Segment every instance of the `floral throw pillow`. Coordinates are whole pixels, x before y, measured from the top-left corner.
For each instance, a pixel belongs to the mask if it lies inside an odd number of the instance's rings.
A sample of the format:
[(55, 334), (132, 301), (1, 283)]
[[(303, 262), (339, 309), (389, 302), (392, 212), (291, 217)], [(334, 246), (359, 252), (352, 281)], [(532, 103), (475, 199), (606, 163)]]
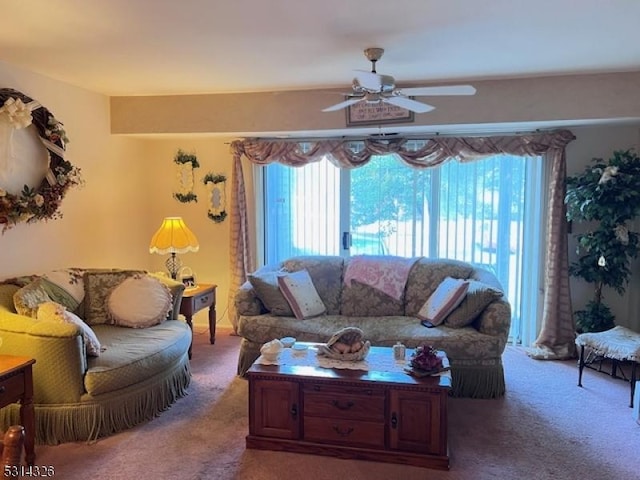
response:
[(417, 317), (426, 322), (428, 326), (437, 326), (443, 323), (444, 319), (460, 304), (466, 295), (469, 287), (469, 282), (465, 280), (446, 277), (438, 286), (425, 303), (418, 313)]
[(53, 298), (53, 300), (65, 306), (70, 311), (81, 317), (84, 315), (83, 304), (85, 293), (83, 277), (85, 270), (77, 268), (67, 268), (54, 270), (47, 272), (42, 276), (53, 286), (55, 286), (59, 293), (59, 298)]
[(47, 288), (46, 289), (45, 283), (40, 277), (15, 292), (13, 296), (14, 306), (18, 314), (36, 319), (38, 306), (42, 303), (52, 301), (52, 299)]

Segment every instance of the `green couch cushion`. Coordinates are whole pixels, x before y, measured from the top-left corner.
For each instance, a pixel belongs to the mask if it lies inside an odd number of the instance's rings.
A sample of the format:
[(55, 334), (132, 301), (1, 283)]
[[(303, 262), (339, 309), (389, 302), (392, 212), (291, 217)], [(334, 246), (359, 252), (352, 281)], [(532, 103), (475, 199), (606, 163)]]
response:
[(469, 280), (469, 287), (466, 295), (462, 302), (444, 320), (445, 325), (454, 328), (459, 328), (471, 325), (474, 321), (484, 310), (489, 304), (503, 296), (503, 292), (491, 286), (475, 280)]
[(268, 311), (277, 316), (294, 316), (292, 309), (281, 291), (277, 280), (278, 276), (287, 273), (279, 270), (277, 271), (261, 271), (248, 275), (248, 280), (253, 287), (258, 297)]
[(88, 359), (88, 367), (84, 382), (87, 393), (95, 396), (118, 390), (143, 381), (165, 371), (177, 363), (180, 357), (187, 353), (191, 340), (191, 332), (187, 324), (178, 320), (170, 320), (149, 328), (137, 329), (107, 325), (95, 325), (93, 328), (103, 348), (100, 356)]

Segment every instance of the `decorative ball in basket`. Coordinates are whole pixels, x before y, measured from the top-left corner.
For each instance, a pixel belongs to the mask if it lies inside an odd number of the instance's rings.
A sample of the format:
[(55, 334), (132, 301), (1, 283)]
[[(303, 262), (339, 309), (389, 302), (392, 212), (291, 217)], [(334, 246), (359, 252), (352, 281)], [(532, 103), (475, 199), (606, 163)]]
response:
[(364, 334), (362, 330), (356, 327), (346, 327), (334, 333), (327, 343), (318, 347), (318, 355), (327, 357), (333, 359), (347, 361), (359, 361), (365, 359), (370, 349), (370, 342), (364, 339)]

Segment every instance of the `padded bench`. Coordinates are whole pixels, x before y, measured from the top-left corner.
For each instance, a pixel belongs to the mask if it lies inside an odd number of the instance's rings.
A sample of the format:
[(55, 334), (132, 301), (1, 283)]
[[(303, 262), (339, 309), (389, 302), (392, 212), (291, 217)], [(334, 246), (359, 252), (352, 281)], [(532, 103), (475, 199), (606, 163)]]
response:
[[(618, 362), (631, 362), (631, 377), (629, 380), (631, 386), (630, 407), (633, 408), (635, 387), (636, 385), (636, 368), (640, 360), (640, 334), (622, 326), (617, 326), (609, 330), (602, 332), (596, 332), (584, 333), (577, 336), (575, 341), (576, 345), (580, 347), (579, 370), (578, 386), (582, 387), (582, 376), (584, 367), (589, 365), (598, 359), (607, 358), (613, 360), (612, 376), (616, 377), (616, 373)], [(591, 351), (587, 353), (588, 358), (585, 357), (585, 346)]]

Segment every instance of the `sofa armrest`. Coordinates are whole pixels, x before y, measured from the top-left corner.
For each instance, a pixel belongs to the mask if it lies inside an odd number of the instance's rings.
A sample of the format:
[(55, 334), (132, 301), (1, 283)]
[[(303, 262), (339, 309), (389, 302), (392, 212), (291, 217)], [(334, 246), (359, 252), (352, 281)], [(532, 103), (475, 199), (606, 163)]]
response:
[[(502, 341), (503, 347), (507, 345), (511, 322), (511, 306), (504, 294), (502, 297), (489, 304), (478, 318), (473, 322), (478, 331), (484, 334), (500, 337)], [(503, 288), (496, 276), (491, 272), (485, 269), (477, 267), (474, 271), (471, 278), (480, 282), (484, 283), (504, 292)]]
[(488, 305), (477, 319), (475, 320), (474, 325), (480, 333), (500, 337), (503, 348), (507, 345), (511, 321), (511, 308), (510, 304), (504, 296), (500, 299), (496, 300)]
[(166, 276), (163, 272), (156, 272), (158, 273), (149, 272), (148, 274), (153, 278), (158, 280), (168, 287), (172, 295), (172, 307), (167, 317), (167, 320), (175, 320), (179, 319), (179, 314), (183, 295), (186, 288), (183, 283)]
[(264, 306), (260, 299), (256, 296), (256, 292), (250, 283), (247, 281), (243, 284), (242, 284), (236, 293), (234, 298), (234, 302), (236, 309), (238, 315), (251, 316), (259, 315), (267, 312), (268, 310)]
[(71, 324), (37, 320), (10, 312), (4, 305), (0, 305), (0, 337), (2, 341), (0, 348), (0, 354), (25, 356), (37, 360), (33, 366), (34, 388), (34, 404), (44, 404), (78, 403), (84, 392), (83, 378), (87, 367), (85, 348), (79, 328)]

